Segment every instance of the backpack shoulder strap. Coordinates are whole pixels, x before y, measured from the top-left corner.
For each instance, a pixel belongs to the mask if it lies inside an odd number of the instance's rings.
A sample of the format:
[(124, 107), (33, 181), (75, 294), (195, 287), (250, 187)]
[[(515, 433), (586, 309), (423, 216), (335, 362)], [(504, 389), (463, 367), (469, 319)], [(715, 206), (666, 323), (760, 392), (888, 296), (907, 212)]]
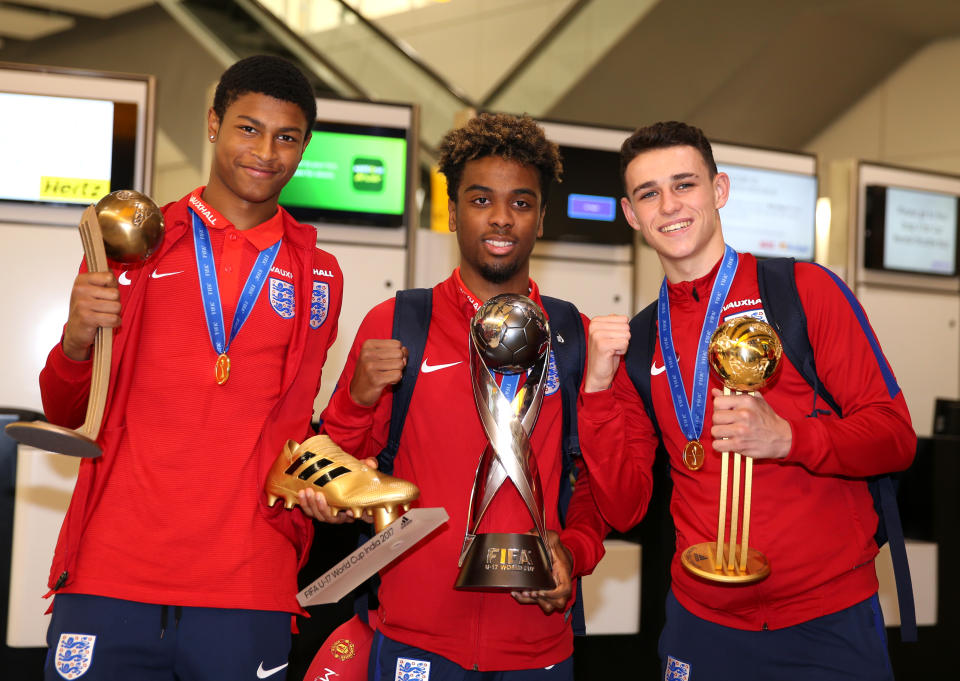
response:
[[(838, 416), (842, 417), (842, 408), (820, 380), (816, 371), (813, 348), (810, 342), (805, 314), (796, 284), (793, 258), (774, 258), (758, 262), (758, 287), (768, 322), (775, 328), (780, 337), (784, 352), (806, 381), (814, 390), (814, 404), (810, 417), (817, 417), (820, 413), (816, 406), (816, 398), (820, 397)], [(867, 481), (879, 520), (875, 537), (878, 547), (889, 542), (894, 571), (901, 617), (901, 640), (906, 641), (917, 641), (915, 609), (911, 579), (893, 479), (889, 474), (874, 477)]]
[[(767, 319), (779, 335), (784, 351), (804, 379), (814, 390), (816, 396), (824, 400), (837, 416), (842, 416), (842, 408), (820, 381), (816, 371), (814, 352), (809, 340), (806, 317), (796, 285), (794, 270), (795, 260), (791, 258), (773, 258), (757, 261), (759, 293)], [(811, 416), (816, 416), (816, 402)]]
[(387, 444), (377, 456), (380, 469), (387, 474), (393, 471), (393, 462), (399, 447), (400, 439), (421, 364), (430, 324), (432, 307), (432, 289), (426, 288), (399, 290), (396, 295), (393, 323), (392, 337), (400, 341), (408, 351), (408, 361), (401, 380), (394, 389)]
[(625, 369), (633, 384), (640, 396), (650, 421), (657, 433), (658, 437), (661, 435), (653, 407), (650, 376), (650, 368), (653, 360), (657, 335), (657, 302), (653, 301), (630, 320), (630, 343), (624, 358)]
[[(586, 354), (586, 341), (583, 323), (580, 313), (574, 304), (564, 300), (540, 295), (550, 323), (552, 347), (557, 370), (562, 402), (562, 475), (558, 498), (558, 507), (561, 523), (565, 525), (566, 511), (573, 493), (576, 471), (575, 460), (580, 454), (577, 420), (577, 401), (582, 380)], [(585, 635), (585, 616), (581, 581), (578, 577), (574, 582), (575, 600), (570, 613), (572, 631), (576, 635)]]
[[(430, 325), (432, 306), (432, 288), (419, 288), (398, 291), (395, 297), (395, 306), (393, 319), (392, 338), (399, 340), (408, 351), (408, 362), (401, 379), (394, 389), (387, 443), (377, 456), (379, 470), (392, 474), (394, 459), (399, 447), (400, 439), (420, 367)], [(354, 611), (364, 623), (368, 621), (368, 611), (378, 606), (379, 575), (375, 574), (354, 590)], [(371, 526), (365, 523), (358, 523), (358, 546), (369, 540), (372, 535)]]
[(563, 440), (564, 466), (567, 467), (568, 459), (572, 468), (572, 459), (580, 454), (576, 412), (576, 407), (580, 385), (582, 381), (586, 349), (585, 333), (580, 313), (574, 304), (567, 301), (547, 296), (540, 296), (549, 318), (552, 338), (551, 343), (558, 373), (563, 407)]

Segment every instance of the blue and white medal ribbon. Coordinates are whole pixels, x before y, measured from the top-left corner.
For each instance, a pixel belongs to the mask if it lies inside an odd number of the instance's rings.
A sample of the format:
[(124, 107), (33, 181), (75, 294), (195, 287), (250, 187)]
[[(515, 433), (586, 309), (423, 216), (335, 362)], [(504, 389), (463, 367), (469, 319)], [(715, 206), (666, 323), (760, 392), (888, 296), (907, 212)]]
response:
[(229, 337), (225, 336), (225, 327), (216, 271), (209, 234), (200, 217), (191, 210), (196, 260), (203, 306), (209, 337), (218, 356), (215, 367), (215, 376), (218, 384), (223, 385), (229, 377), (230, 371), (229, 346), (247, 320), (261, 291), (281, 245), (280, 240), (260, 253), (249, 275), (239, 298)]
[(738, 253), (726, 244), (722, 263), (715, 279), (701, 331), (694, 366), (694, 376), (690, 402), (688, 401), (673, 342), (667, 281), (665, 277), (660, 288), (658, 303), (659, 341), (675, 411), (681, 430), (688, 441), (684, 448), (682, 458), (688, 469), (697, 470), (702, 467), (705, 459), (703, 447), (700, 441), (704, 421), (709, 373), (708, 350), (709, 339), (718, 325), (719, 317), (737, 269)]

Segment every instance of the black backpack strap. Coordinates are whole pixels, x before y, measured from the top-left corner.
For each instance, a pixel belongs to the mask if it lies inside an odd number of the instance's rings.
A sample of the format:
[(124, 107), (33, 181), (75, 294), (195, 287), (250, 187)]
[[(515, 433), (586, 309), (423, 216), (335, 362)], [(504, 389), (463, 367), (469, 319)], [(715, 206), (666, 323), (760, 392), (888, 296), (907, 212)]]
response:
[[(551, 344), (557, 369), (562, 401), (562, 467), (558, 503), (560, 521), (565, 524), (566, 514), (574, 488), (576, 473), (575, 458), (581, 455), (579, 442), (577, 422), (577, 402), (583, 375), (586, 353), (586, 339), (580, 311), (570, 302), (547, 296), (540, 296), (549, 320), (551, 332)], [(573, 584), (575, 601), (570, 613), (571, 625), (575, 635), (585, 635), (585, 616), (581, 582), (578, 577)]]
[(653, 360), (657, 335), (657, 302), (653, 301), (630, 320), (630, 336), (631, 340), (624, 358), (625, 369), (641, 399), (650, 421), (659, 437), (661, 433), (655, 416), (652, 399), (650, 373), (651, 364)]
[[(562, 453), (564, 482), (575, 472), (574, 459), (581, 454), (579, 443), (576, 408), (580, 385), (582, 381), (586, 349), (585, 333), (579, 310), (570, 302), (547, 296), (540, 296), (549, 319), (552, 338), (551, 343), (557, 368), (563, 408), (562, 417)], [(561, 498), (561, 522), (563, 520), (573, 486), (567, 486), (569, 489), (565, 499)]]
[(901, 640), (905, 642), (916, 642), (918, 637), (912, 582), (906, 551), (905, 543), (896, 496), (896, 489), (894, 477), (888, 474), (872, 477), (868, 483), (879, 518), (878, 533), (881, 527), (885, 528), (886, 539), (889, 544), (900, 611), (901, 629)]
[[(392, 332), (392, 338), (399, 340), (408, 351), (408, 361), (400, 382), (394, 388), (387, 443), (377, 456), (379, 470), (392, 474), (394, 460), (399, 447), (400, 439), (422, 360), (430, 325), (432, 306), (432, 289), (421, 288), (417, 289), (400, 290), (396, 293)], [(380, 579), (377, 573), (354, 591), (354, 610), (363, 622), (368, 622), (368, 611), (377, 607), (379, 602), (377, 596)], [(358, 546), (372, 538), (372, 527), (364, 523), (356, 523), (359, 527)]]
[(766, 260), (758, 260), (758, 283), (760, 295), (768, 321), (775, 329), (780, 337), (783, 349), (806, 382), (814, 389), (814, 404), (810, 416), (817, 417), (816, 398), (822, 399), (838, 416), (842, 416), (842, 409), (819, 379), (815, 365), (814, 352), (809, 340), (807, 322), (796, 284), (793, 258), (774, 258)]
[[(823, 413), (816, 405), (817, 396), (823, 400), (839, 418), (843, 410), (820, 380), (815, 367), (814, 352), (809, 340), (806, 318), (796, 285), (794, 269), (795, 261), (791, 258), (774, 258), (758, 262), (758, 287), (768, 321), (776, 330), (780, 337), (784, 352), (805, 380), (814, 389), (814, 403), (809, 417), (816, 417)], [(879, 524), (875, 536), (878, 547), (889, 542), (901, 617), (901, 641), (917, 641), (917, 628), (911, 578), (897, 502), (894, 481), (890, 474), (871, 477), (868, 482)]]
[(387, 443), (377, 457), (380, 470), (386, 473), (391, 473), (393, 469), (393, 462), (399, 447), (400, 439), (414, 389), (419, 373), (430, 325), (432, 306), (432, 289), (426, 288), (399, 290), (396, 295), (393, 323), (392, 337), (400, 341), (408, 351), (408, 360), (400, 382), (394, 388), (390, 423)]

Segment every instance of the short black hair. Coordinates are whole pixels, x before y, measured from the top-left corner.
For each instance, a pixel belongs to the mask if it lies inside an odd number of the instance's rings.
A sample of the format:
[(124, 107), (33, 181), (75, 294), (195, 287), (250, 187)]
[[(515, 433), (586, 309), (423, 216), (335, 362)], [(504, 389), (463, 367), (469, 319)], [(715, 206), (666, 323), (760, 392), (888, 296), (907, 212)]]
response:
[(562, 163), (557, 145), (547, 139), (543, 128), (526, 115), (520, 117), (507, 114), (482, 113), (467, 122), (464, 126), (450, 131), (445, 135), (440, 144), (439, 168), (446, 178), (448, 198), (455, 203), (465, 164), (470, 161), (492, 156), (535, 167), (539, 174), (541, 195), (541, 211), (545, 206), (549, 187), (553, 181), (561, 181)]
[(646, 151), (677, 146), (691, 146), (701, 154), (712, 179), (718, 172), (709, 141), (700, 128), (679, 121), (666, 121), (639, 128), (622, 143), (620, 155), (620, 164), (621, 178), (625, 181), (625, 172), (631, 161)]
[(303, 112), (307, 127), (305, 132), (309, 133), (316, 119), (316, 101), (313, 87), (301, 71), (290, 62), (280, 57), (269, 55), (255, 55), (236, 62), (222, 74), (214, 95), (213, 108), (218, 118), (222, 121), (227, 108), (239, 97), (248, 93), (258, 93), (296, 104)]

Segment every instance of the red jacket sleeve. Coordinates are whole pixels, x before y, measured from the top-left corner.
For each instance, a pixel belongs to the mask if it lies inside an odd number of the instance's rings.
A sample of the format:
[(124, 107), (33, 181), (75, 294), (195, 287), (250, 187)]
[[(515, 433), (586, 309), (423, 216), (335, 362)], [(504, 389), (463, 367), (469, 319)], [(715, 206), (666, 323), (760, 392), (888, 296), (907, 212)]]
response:
[(591, 476), (591, 487), (598, 506), (606, 521), (618, 531), (626, 531), (639, 522), (645, 515), (652, 491), (653, 480), (652, 469), (659, 440), (643, 406), (642, 402), (621, 362), (611, 387), (605, 391), (586, 393), (581, 390), (578, 409), (578, 420), (581, 449)]
[(807, 320), (808, 332), (814, 351), (817, 374), (843, 410), (843, 417), (794, 418), (790, 420), (793, 436), (792, 448), (785, 462), (793, 461), (816, 473), (862, 477), (902, 470), (910, 465), (916, 450), (916, 437), (903, 395), (863, 309), (845, 284), (829, 271), (815, 265), (797, 264), (796, 279)]
[(605, 521), (597, 506), (593, 493), (589, 472), (582, 459), (577, 459), (576, 466), (578, 471), (574, 491), (567, 510), (565, 527), (560, 533), (560, 540), (570, 551), (573, 558), (572, 575), (576, 577), (590, 574), (604, 555), (603, 540), (611, 528)]
[[(67, 357), (62, 351), (62, 337), (49, 352), (46, 363), (39, 376), (41, 398), (45, 416), (51, 423), (68, 428), (79, 428), (84, 422), (89, 394), (92, 369), (92, 357), (84, 361), (75, 361)], [(78, 274), (87, 272), (86, 262), (82, 260)]]
[(350, 396), (349, 388), (363, 342), (369, 339), (388, 339), (392, 337), (392, 325), (394, 301), (390, 299), (373, 308), (362, 321), (347, 358), (336, 388), (328, 405), (321, 414), (321, 432), (326, 434), (343, 449), (359, 459), (376, 457), (386, 444), (392, 403), (392, 391), (386, 388), (375, 405), (368, 407), (357, 404)]
[[(570, 551), (573, 558), (572, 575), (576, 577), (591, 573), (604, 554), (603, 540), (611, 529), (599, 509), (593, 493), (589, 470), (581, 457), (575, 461), (577, 472), (576, 482), (566, 514), (564, 527), (560, 534), (561, 541)], [(581, 314), (585, 339), (588, 335), (589, 327), (589, 319)]]

